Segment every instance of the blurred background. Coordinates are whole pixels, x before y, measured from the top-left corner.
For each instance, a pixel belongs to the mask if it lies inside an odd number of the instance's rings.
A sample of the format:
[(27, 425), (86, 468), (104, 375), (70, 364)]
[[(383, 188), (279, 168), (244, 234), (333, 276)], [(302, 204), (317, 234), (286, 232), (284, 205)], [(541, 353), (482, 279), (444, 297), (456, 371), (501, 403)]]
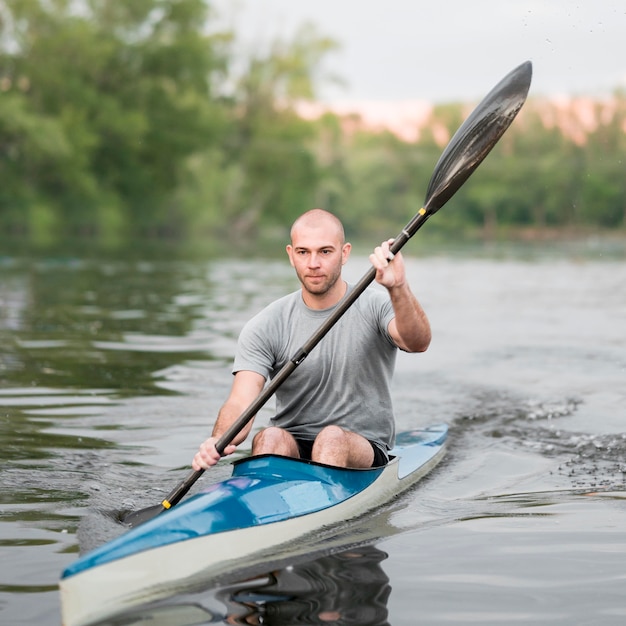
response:
[(262, 249), (283, 241), (292, 220), (304, 210), (318, 205), (340, 214), (352, 239), (378, 239), (398, 230), (422, 205), (427, 184), (441, 150), (476, 103), (508, 72), (527, 59), (533, 62), (535, 76), (528, 103), (493, 155), (432, 226), (430, 241), (559, 238), (599, 233), (624, 235), (626, 220), (626, 68), (622, 33), (626, 31), (626, 11), (620, 2), (605, 0), (582, 6), (565, 2), (449, 2), (432, 7), (400, 0), (382, 3), (196, 0), (70, 0), (38, 1), (6, 0), (0, 4), (0, 242), (6, 251), (95, 250), (121, 252), (145, 242), (167, 242), (169, 251)]

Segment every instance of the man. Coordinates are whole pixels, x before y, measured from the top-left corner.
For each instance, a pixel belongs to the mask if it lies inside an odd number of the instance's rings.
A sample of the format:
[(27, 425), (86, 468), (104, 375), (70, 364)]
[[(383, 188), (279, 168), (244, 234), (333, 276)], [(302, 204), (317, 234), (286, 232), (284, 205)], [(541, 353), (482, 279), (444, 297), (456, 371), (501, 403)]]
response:
[[(311, 460), (336, 466), (364, 468), (383, 465), (388, 461), (387, 451), (393, 446), (395, 431), (390, 392), (390, 384), (398, 348), (408, 352), (424, 352), (432, 339), (426, 314), (407, 284), (402, 254), (391, 255), (389, 240), (377, 247), (369, 258), (376, 270), (376, 281), (388, 291), (368, 287), (322, 340), (276, 391), (276, 412), (271, 425), (253, 438), (252, 455), (270, 453)], [(258, 396), (265, 385), (314, 333), (351, 288), (341, 277), (342, 267), (348, 259), (352, 245), (345, 241), (343, 226), (334, 215), (321, 209), (312, 209), (296, 220), (291, 229), (291, 243), (285, 248), (301, 284), (301, 289), (272, 303), (248, 322), (240, 335), (233, 368), (234, 378), (230, 394), (220, 411), (211, 437), (202, 444), (192, 463), (194, 470), (211, 467), (221, 458), (214, 445), (225, 431)], [(223, 452), (230, 455), (251, 431), (251, 421)]]

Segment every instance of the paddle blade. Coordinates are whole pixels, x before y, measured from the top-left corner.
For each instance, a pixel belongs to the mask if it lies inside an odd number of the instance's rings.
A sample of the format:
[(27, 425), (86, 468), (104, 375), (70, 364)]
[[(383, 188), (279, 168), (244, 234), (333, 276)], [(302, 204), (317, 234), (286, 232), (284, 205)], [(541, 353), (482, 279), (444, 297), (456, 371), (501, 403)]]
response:
[(433, 214), (448, 201), (484, 159), (510, 125), (526, 100), (532, 76), (532, 63), (527, 61), (512, 71), (499, 82), (478, 105), (457, 131), (442, 154), (436, 166), (428, 186), (424, 208), (429, 216)]
[(154, 505), (137, 511), (121, 512), (117, 515), (117, 520), (123, 524), (130, 527), (134, 527), (148, 521), (163, 512), (166, 509), (160, 504), (158, 505)]
[[(124, 512), (118, 516), (118, 520), (127, 526), (134, 527), (146, 522), (174, 506), (179, 502), (206, 470), (201, 469), (190, 472), (185, 479), (178, 484), (159, 505), (154, 505), (135, 512)], [(217, 444), (221, 454), (227, 445), (220, 444), (221, 439)]]

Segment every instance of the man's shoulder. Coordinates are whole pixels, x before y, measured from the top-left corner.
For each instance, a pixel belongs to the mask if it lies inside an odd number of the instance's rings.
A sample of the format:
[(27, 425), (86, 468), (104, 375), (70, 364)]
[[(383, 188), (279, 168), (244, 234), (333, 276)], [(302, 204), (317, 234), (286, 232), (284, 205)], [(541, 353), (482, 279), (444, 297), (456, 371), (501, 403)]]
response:
[(369, 326), (373, 325), (375, 327), (385, 331), (388, 325), (395, 315), (391, 301), (388, 294), (385, 289), (374, 284), (368, 287), (355, 302), (352, 314), (352, 319), (358, 319)]
[(291, 309), (297, 306), (301, 299), (301, 291), (297, 290), (281, 297), (268, 304), (261, 312), (265, 311), (269, 311), (273, 313), (280, 311)]
[(368, 308), (377, 308), (385, 306), (390, 300), (388, 295), (385, 290), (376, 284), (372, 284), (367, 288), (355, 302), (357, 307)]
[(271, 320), (275, 321), (284, 316), (289, 316), (298, 305), (299, 299), (301, 300), (300, 291), (295, 291), (279, 298), (269, 303), (249, 320), (248, 324), (254, 324), (263, 323)]

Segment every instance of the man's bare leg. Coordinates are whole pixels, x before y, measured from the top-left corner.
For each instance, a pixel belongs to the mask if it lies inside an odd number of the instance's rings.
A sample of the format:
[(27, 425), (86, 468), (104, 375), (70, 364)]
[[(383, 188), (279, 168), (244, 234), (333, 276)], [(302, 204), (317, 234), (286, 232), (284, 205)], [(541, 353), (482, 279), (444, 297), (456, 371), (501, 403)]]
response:
[(312, 460), (318, 462), (341, 467), (370, 468), (374, 460), (374, 452), (369, 441), (362, 436), (335, 426), (326, 426), (317, 436), (314, 443), (312, 453)]
[(264, 429), (253, 438), (252, 455), (269, 454), (274, 454), (297, 458), (300, 456), (297, 444), (292, 435), (285, 430), (277, 427), (272, 426)]

